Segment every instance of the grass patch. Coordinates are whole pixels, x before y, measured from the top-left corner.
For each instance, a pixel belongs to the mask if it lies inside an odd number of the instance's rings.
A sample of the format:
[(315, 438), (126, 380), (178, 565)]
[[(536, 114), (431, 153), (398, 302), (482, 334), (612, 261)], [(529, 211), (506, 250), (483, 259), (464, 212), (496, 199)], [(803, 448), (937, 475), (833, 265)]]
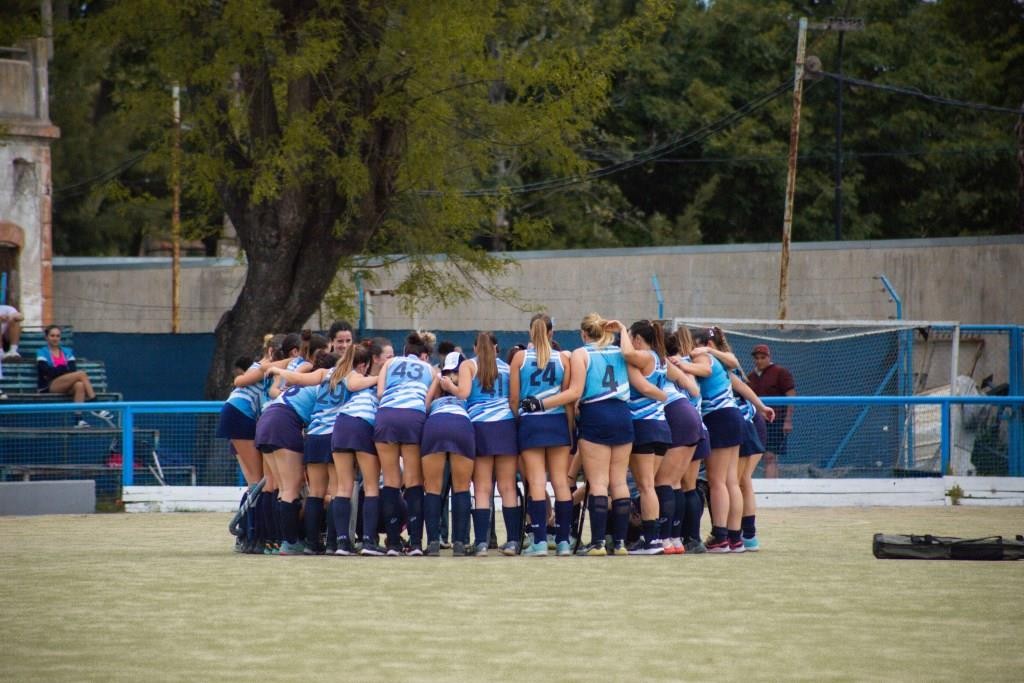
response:
[(283, 558), (234, 555), (225, 514), (159, 514), (0, 518), (0, 637), (4, 680), (182, 679), (197, 680), (438, 680), (852, 679), (1019, 680), (1024, 636), (1023, 563), (876, 561), (871, 554), (872, 533), (925, 533), (969, 537), (1022, 532), (1020, 508), (767, 509), (757, 516), (764, 551), (747, 555), (610, 558)]

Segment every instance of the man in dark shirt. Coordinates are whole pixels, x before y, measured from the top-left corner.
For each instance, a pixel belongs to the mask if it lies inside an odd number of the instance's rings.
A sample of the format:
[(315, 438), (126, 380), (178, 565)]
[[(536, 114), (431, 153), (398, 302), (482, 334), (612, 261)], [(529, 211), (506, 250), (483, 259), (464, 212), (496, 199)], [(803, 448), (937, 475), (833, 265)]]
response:
[[(758, 396), (796, 396), (795, 385), (792, 375), (787, 369), (772, 362), (770, 348), (764, 344), (759, 344), (754, 347), (752, 353), (756, 369), (748, 375), (748, 383)], [(767, 436), (766, 451), (764, 455), (765, 478), (778, 478), (778, 457), (786, 454), (786, 438), (792, 430), (793, 406), (781, 406), (776, 408), (776, 420), (767, 424)]]

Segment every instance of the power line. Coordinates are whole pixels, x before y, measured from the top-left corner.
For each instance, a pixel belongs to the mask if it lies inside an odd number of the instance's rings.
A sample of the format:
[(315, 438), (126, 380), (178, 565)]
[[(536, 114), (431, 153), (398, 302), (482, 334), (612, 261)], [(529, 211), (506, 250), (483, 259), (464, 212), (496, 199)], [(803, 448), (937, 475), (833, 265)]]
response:
[(815, 72), (846, 84), (916, 97), (932, 102), (949, 106), (956, 106), (981, 111), (1004, 113), (1010, 113), (1018, 115), (1024, 115), (1024, 109), (1018, 108), (1011, 108), (961, 100), (925, 93), (915, 88), (904, 86), (888, 85), (851, 77), (846, 75), (824, 71)]

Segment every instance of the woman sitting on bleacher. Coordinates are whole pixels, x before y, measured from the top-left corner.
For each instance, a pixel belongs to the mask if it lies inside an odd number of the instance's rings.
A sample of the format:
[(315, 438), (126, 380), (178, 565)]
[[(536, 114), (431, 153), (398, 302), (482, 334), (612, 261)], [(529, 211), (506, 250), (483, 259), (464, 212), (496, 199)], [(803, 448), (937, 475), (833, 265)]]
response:
[[(72, 397), (73, 402), (79, 403), (97, 398), (87, 373), (77, 370), (74, 355), (70, 348), (61, 346), (61, 328), (57, 325), (50, 325), (44, 328), (44, 332), (47, 344), (38, 350), (36, 354), (38, 378), (37, 385), (40, 392), (47, 392), (55, 394), (66, 394)], [(83, 418), (81, 413), (75, 413), (76, 427), (80, 428), (91, 426)], [(96, 416), (109, 419), (110, 415), (107, 411), (100, 411)]]

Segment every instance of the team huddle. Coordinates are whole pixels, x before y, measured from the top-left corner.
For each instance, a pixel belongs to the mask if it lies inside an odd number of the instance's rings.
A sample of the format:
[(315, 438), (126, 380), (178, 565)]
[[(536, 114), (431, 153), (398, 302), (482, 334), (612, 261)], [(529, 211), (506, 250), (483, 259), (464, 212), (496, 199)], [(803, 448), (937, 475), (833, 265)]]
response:
[[(260, 360), (240, 367), (221, 415), (217, 435), (230, 440), (249, 487), (237, 551), (286, 555), (438, 556), (448, 546), (455, 556), (488, 554), (495, 484), (507, 537), (500, 549), (502, 555), (584, 556), (746, 552), (758, 550), (752, 475), (764, 449), (766, 425), (775, 415), (742, 380), (738, 362), (720, 328), (665, 333), (658, 322), (638, 321), (629, 326), (591, 313), (580, 323), (582, 346), (569, 353), (553, 345), (551, 318), (539, 313), (530, 321), (529, 342), (502, 359), (493, 333), (478, 333), (471, 357), (444, 347), (438, 365), (430, 363), (435, 339), (428, 333), (410, 333), (399, 356), (385, 338), (353, 343), (351, 326), (336, 323), (327, 338), (307, 333), (268, 338)], [(697, 485), (702, 463), (707, 474), (711, 535), (700, 540), (704, 499)], [(590, 543), (581, 544), (582, 529), (574, 528), (574, 504), (589, 516)], [(450, 487), (451, 544), (447, 543), (447, 506), (442, 495)], [(526, 506), (519, 506), (519, 481), (526, 486)], [(639, 517), (638, 533), (631, 533), (631, 515)], [(354, 498), (358, 471), (363, 491)]]

